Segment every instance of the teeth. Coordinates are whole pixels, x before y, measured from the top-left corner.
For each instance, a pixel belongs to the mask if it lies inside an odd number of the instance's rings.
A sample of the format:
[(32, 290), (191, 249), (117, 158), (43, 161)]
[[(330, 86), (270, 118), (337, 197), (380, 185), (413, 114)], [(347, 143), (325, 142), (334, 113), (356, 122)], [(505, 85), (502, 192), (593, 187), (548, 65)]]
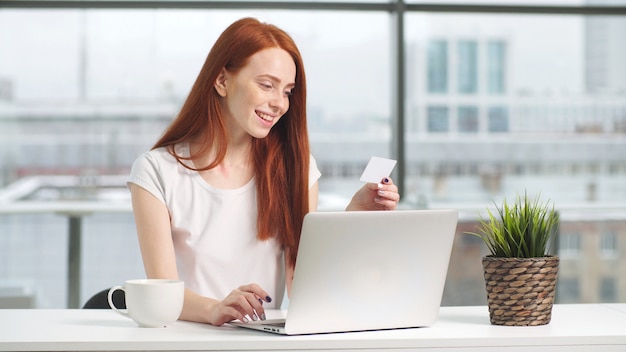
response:
[(257, 112), (257, 115), (263, 119), (270, 122), (273, 121), (273, 117), (269, 115), (259, 112)]

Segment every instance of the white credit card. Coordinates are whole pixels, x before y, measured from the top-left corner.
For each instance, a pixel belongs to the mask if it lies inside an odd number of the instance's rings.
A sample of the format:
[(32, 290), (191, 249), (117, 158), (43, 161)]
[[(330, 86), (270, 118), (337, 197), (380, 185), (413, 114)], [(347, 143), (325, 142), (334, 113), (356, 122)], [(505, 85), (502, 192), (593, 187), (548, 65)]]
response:
[(388, 177), (391, 173), (397, 162), (396, 160), (385, 158), (380, 157), (372, 156), (361, 176), (360, 181), (364, 182), (373, 183), (380, 183), (384, 177)]

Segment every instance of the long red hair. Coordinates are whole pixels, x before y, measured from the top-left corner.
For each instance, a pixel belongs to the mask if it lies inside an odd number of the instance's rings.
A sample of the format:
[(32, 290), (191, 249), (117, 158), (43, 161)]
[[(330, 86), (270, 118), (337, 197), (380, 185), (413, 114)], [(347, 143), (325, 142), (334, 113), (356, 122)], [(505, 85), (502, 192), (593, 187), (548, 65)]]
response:
[[(253, 140), (252, 148), (257, 196), (258, 213), (257, 224), (259, 240), (266, 240), (275, 236), (285, 251), (289, 264), (294, 265), (304, 216), (309, 210), (309, 190), (308, 181), (310, 153), (306, 117), (306, 79), (301, 55), (292, 38), (284, 31), (273, 25), (264, 23), (252, 18), (244, 18), (233, 23), (220, 35), (210, 52), (179, 114), (153, 148), (168, 147), (169, 151), (183, 166), (198, 171), (214, 168), (222, 162), (227, 148), (227, 130), (220, 107), (221, 97), (214, 88), (214, 83), (223, 68), (236, 73), (246, 65), (250, 57), (261, 50), (278, 47), (286, 51), (293, 58), (296, 68), (295, 86), (290, 97), (289, 109), (271, 130), (267, 137)], [(203, 146), (191, 156), (185, 157), (176, 154), (173, 145), (199, 138)], [(216, 148), (214, 160), (208, 165), (195, 169), (183, 161), (206, 155), (211, 147)]]

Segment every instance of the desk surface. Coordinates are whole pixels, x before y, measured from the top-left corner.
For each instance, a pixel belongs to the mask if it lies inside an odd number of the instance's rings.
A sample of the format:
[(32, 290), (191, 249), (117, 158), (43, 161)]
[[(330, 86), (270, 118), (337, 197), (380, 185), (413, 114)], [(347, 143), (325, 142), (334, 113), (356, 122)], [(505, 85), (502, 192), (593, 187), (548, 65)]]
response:
[[(533, 327), (507, 327), (490, 325), (487, 308), (483, 306), (461, 307), (442, 307), (438, 321), (432, 327), (412, 329), (296, 336), (282, 336), (228, 326), (218, 327), (202, 324), (179, 321), (166, 328), (138, 328), (134, 322), (109, 310), (80, 310), (76, 309), (42, 310), (0, 310), (0, 351), (137, 351), (194, 351), (325, 350), (392, 350), (453, 351), (465, 346), (464, 351), (529, 351), (533, 346), (542, 351), (626, 351), (626, 304), (580, 304), (575, 305), (555, 305), (551, 323), (545, 326)], [(270, 318), (280, 316), (283, 312), (273, 311), (268, 314)]]

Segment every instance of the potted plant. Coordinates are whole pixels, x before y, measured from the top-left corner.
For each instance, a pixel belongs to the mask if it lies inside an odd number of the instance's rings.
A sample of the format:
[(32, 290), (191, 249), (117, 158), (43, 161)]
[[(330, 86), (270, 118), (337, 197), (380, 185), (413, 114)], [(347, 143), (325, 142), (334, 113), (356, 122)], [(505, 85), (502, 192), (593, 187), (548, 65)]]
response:
[(558, 232), (559, 216), (554, 207), (540, 201), (539, 196), (532, 199), (525, 193), (523, 197), (518, 195), (513, 203), (504, 200), (501, 206), (496, 206), (496, 212), (489, 211), (486, 219), (481, 216), (476, 232), (468, 233), (480, 237), (486, 245), (490, 253), (482, 258), (490, 319), (491, 323), (495, 325), (525, 326), (544, 325), (550, 322), (558, 272), (559, 258), (551, 253)]

